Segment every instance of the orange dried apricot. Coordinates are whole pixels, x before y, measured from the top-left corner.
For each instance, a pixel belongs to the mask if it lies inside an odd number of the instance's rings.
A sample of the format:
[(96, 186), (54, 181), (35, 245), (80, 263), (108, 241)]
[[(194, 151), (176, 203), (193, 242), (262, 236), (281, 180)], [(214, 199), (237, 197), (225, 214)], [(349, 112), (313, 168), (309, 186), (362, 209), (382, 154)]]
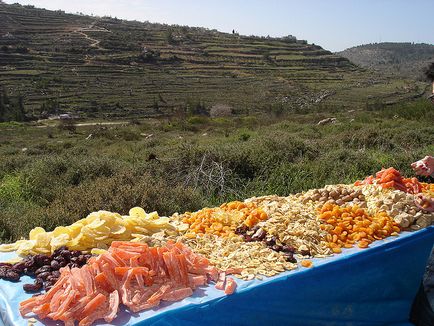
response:
[(186, 212), (182, 220), (183, 222), (189, 224), (188, 236), (190, 237), (192, 233), (201, 235), (206, 234), (214, 234), (218, 236), (234, 236), (236, 228), (243, 224), (251, 228), (256, 225), (259, 221), (266, 220), (268, 216), (265, 211), (257, 207), (255, 203), (246, 203), (238, 201), (232, 201), (234, 202), (224, 203), (220, 207), (210, 208), (205, 208), (194, 213)]
[(367, 248), (371, 242), (399, 233), (400, 231), (399, 225), (389, 216), (383, 211), (373, 215), (369, 215), (365, 209), (361, 208), (357, 205), (344, 207), (327, 203), (319, 210), (319, 217), (322, 222), (321, 229), (328, 232), (325, 239), (334, 253), (340, 253), (342, 248), (352, 248), (356, 242), (359, 248)]
[(309, 268), (313, 267), (313, 263), (309, 260), (302, 260), (301, 263), (302, 266), (308, 268)]

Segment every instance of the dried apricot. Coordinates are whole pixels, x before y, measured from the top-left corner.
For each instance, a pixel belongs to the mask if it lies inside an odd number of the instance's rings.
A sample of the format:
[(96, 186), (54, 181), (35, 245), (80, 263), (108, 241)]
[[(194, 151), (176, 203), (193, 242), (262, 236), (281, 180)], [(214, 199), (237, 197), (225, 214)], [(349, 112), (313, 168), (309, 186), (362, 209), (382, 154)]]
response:
[(400, 230), (399, 226), (392, 218), (388, 216), (386, 212), (380, 212), (371, 216), (365, 209), (361, 208), (358, 205), (342, 207), (328, 203), (319, 209), (319, 216), (323, 223), (320, 228), (328, 233), (325, 239), (333, 252), (337, 253), (341, 252), (341, 248), (351, 248), (357, 241), (360, 248), (367, 248), (371, 242), (382, 239), (389, 236), (397, 234)]
[(309, 260), (302, 260), (301, 263), (302, 266), (308, 268), (309, 268), (313, 267), (313, 263)]

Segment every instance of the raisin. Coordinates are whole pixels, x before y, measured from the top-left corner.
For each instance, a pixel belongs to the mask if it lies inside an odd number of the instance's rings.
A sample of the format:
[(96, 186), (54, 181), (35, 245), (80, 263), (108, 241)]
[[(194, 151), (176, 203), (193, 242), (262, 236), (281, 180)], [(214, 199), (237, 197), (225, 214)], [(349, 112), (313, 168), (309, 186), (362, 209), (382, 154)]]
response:
[(283, 245), (282, 251), (286, 253), (295, 253), (295, 251), (296, 251), (294, 247), (286, 245), (284, 247)]
[(42, 273), (41, 273), (37, 275), (38, 277), (39, 278), (43, 280), (47, 280), (50, 275), (51, 277), (51, 273), (49, 272), (44, 272)]
[(44, 284), (46, 286), (44, 287), (49, 287), (53, 286), (56, 281), (55, 281), (52, 279), (48, 280), (46, 280)]
[(25, 268), (33, 268), (35, 264), (33, 259), (30, 257), (29, 257), (24, 260)]
[(69, 264), (68, 263), (65, 259), (61, 258), (63, 259), (59, 259), (58, 261), (60, 265), (60, 267), (64, 267)]
[(84, 255), (80, 255), (78, 258), (77, 263), (81, 265), (84, 265), (87, 261), (86, 256)]
[(11, 270), (9, 270), (8, 272), (7, 270), (5, 277), (3, 277), (7, 280), (15, 282), (20, 280), (20, 275), (17, 273)]
[(57, 278), (59, 278), (61, 274), (59, 271), (54, 271), (50, 274), (53, 274), (51, 275)]
[(301, 250), (300, 253), (301, 255), (306, 256), (310, 256), (311, 254), (309, 250)]
[(36, 266), (37, 265), (39, 267), (44, 265), (44, 261), (47, 256), (40, 254), (33, 256), (33, 260)]
[(54, 256), (58, 256), (63, 250), (67, 250), (69, 249), (65, 246), (60, 246), (62, 247), (57, 248), (53, 253)]
[(258, 231), (260, 228), (261, 227), (257, 225), (253, 227), (252, 230), (254, 232)]
[(245, 225), (243, 225), (241, 226), (237, 228), (236, 227), (235, 234), (243, 235), (250, 229)]
[(15, 264), (14, 263), (13, 268), (14, 270), (19, 271), (20, 274), (24, 272), (24, 270), (26, 267), (25, 262), (19, 262)]
[(50, 266), (43, 266), (39, 268), (35, 271), (36, 276), (37, 275), (45, 272), (51, 272), (51, 270), (52, 270)]
[(6, 273), (10, 270), (10, 267), (6, 266), (0, 266), (0, 278), (4, 278), (6, 277)]
[(21, 276), (23, 273), (23, 271), (17, 269), (13, 267), (9, 270), (14, 272)]
[(272, 238), (266, 240), (265, 243), (267, 246), (271, 247), (275, 245), (276, 243), (276, 237), (272, 236), (274, 237), (270, 237)]
[(35, 268), (33, 267), (31, 268), (25, 268), (24, 270), (24, 274), (30, 276), (34, 276)]
[(76, 250), (72, 250), (74, 251), (71, 251), (71, 256), (73, 257), (77, 257), (81, 255), (81, 251)]
[(254, 234), (252, 238), (255, 241), (262, 241), (266, 236), (266, 231), (261, 228), (259, 228)]
[(86, 254), (84, 255), (86, 262), (93, 256), (90, 254)]
[(34, 283), (35, 284), (25, 284), (23, 285), (23, 289), (27, 292), (36, 292), (41, 290), (43, 286), (43, 283), (41, 279), (36, 279)]
[(71, 254), (69, 250), (62, 250), (60, 253), (60, 254), (66, 261), (70, 261), (71, 257)]
[(52, 260), (51, 263), (51, 267), (53, 270), (57, 270), (60, 269), (61, 266), (60, 265), (58, 261), (56, 260)]
[(283, 247), (284, 246), (278, 245), (274, 245), (270, 248), (273, 250), (277, 252), (278, 252), (282, 251)]
[(285, 254), (285, 260), (292, 263), (297, 263), (297, 261), (293, 255), (292, 253), (289, 253)]

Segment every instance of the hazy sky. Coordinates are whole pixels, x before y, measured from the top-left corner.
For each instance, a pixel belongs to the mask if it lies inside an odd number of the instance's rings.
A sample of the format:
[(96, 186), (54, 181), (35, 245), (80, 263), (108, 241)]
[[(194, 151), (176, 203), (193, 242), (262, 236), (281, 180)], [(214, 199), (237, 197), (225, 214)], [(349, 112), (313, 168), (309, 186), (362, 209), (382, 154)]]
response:
[(305, 39), (332, 51), (338, 51), (356, 45), (384, 41), (402, 41), (434, 43), (434, 0), (285, 0), (245, 0), (216, 0), (212, 1), (200, 0), (107, 0), (101, 1), (82, 0), (6, 0), (7, 3), (29, 4), (48, 9), (61, 9), (71, 13), (80, 12), (87, 14), (106, 15), (125, 19), (205, 27), (230, 33), (234, 29), (244, 35), (281, 36), (291, 34), (300, 39)]

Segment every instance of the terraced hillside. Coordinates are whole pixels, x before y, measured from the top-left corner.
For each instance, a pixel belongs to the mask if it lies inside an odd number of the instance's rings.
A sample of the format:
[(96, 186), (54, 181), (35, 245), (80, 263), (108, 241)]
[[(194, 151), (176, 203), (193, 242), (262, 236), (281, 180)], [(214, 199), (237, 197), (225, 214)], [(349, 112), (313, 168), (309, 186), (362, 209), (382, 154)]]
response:
[(36, 117), (47, 113), (76, 112), (84, 116), (144, 116), (166, 114), (190, 109), (205, 110), (216, 104), (227, 104), (237, 112), (247, 112), (268, 109), (275, 104), (284, 109), (305, 108), (320, 103), (346, 107), (363, 106), (370, 101), (396, 101), (423, 92), (424, 85), (390, 80), (374, 75), (355, 66), (348, 60), (323, 49), (319, 46), (291, 38), (270, 38), (250, 37), (224, 33), (213, 30), (129, 21), (124, 20), (67, 14), (61, 11), (50, 11), (27, 6), (3, 4), (0, 0), (0, 83), (10, 95), (22, 94), (27, 112)]

